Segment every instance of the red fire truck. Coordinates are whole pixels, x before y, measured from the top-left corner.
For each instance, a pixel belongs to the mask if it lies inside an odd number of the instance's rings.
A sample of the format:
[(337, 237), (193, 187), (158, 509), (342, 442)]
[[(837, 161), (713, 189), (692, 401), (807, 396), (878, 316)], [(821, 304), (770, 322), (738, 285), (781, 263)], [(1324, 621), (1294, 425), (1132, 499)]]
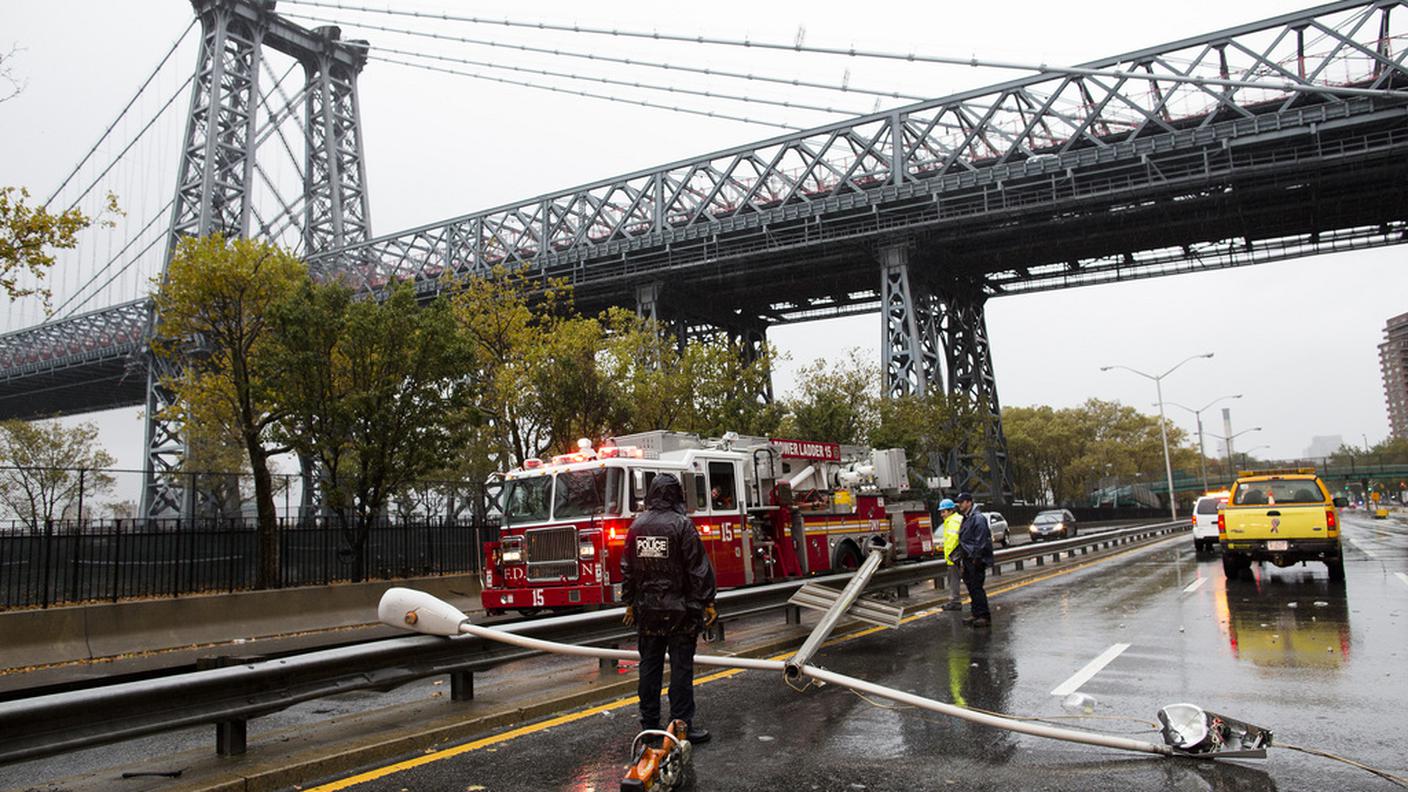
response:
[(775, 581), (858, 567), (869, 544), (883, 540), (895, 560), (935, 558), (931, 519), (922, 501), (905, 498), (909, 488), (903, 449), (875, 450), (832, 443), (727, 435), (714, 441), (679, 432), (655, 431), (613, 438), (595, 448), (584, 438), (576, 452), (543, 460), (531, 459), (505, 475), (500, 500), (503, 519), (500, 540), (486, 544), (482, 602), (490, 615), (515, 610), (528, 614), (544, 609), (607, 605), (619, 601), (620, 559), (626, 535), (654, 476), (668, 471), (684, 484), (687, 509), (709, 554), (721, 589)]

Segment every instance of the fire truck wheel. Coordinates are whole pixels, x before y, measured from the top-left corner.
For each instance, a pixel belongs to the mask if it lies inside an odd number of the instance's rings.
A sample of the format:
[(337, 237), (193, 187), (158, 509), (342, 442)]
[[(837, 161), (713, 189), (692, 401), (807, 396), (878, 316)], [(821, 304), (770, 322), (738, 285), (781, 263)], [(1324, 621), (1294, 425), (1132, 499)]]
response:
[(539, 608), (525, 608), (517, 610), (521, 616), (529, 618), (539, 615), (543, 609)]
[(839, 571), (853, 571), (859, 568), (862, 561), (860, 552), (853, 542), (847, 541), (837, 547), (833, 568)]

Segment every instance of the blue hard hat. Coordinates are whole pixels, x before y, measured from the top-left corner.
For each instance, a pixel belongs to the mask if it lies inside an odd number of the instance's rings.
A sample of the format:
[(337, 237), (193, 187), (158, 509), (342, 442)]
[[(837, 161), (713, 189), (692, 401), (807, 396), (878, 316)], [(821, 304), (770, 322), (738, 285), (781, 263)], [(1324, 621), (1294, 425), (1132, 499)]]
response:
[(956, 510), (956, 505), (953, 500), (946, 498), (939, 503), (938, 508), (941, 510)]

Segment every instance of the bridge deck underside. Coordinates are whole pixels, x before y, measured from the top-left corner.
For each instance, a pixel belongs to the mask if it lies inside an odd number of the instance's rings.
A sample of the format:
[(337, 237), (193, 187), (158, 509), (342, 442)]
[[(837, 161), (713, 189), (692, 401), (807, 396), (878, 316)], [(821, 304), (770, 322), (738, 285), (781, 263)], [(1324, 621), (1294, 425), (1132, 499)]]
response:
[(137, 406), (145, 403), (147, 383), (145, 369), (130, 367), (128, 357), (136, 349), (118, 352), (99, 360), (85, 360), (63, 368), (48, 369), (28, 376), (9, 378), (0, 382), (0, 419), (18, 418), (27, 419), (90, 412), (120, 407)]

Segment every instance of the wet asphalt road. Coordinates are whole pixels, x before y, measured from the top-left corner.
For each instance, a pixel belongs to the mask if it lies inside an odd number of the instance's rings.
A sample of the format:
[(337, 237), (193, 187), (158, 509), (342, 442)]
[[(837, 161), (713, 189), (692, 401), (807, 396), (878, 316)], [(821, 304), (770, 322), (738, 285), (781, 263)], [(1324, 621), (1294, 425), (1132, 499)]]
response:
[[(1257, 569), (1253, 580), (1225, 581), (1218, 555), (1195, 556), (1190, 536), (1095, 563), (993, 596), (994, 628), (975, 632), (950, 614), (933, 614), (900, 627), (828, 647), (816, 659), (824, 667), (944, 701), (1159, 741), (1154, 714), (1165, 704), (1189, 702), (1272, 729), (1277, 741), (1335, 752), (1404, 776), (1408, 771), (1403, 745), (1408, 704), (1408, 528), (1346, 515), (1347, 582), (1330, 585), (1323, 566)], [(891, 708), (833, 687), (794, 692), (773, 675), (747, 671), (697, 683), (698, 723), (714, 731), (715, 741), (696, 749), (691, 789), (704, 790), (1249, 790), (1370, 790), (1399, 788), (1363, 771), (1289, 750), (1274, 748), (1266, 761), (1219, 762), (1161, 759), (1013, 734), (917, 710)], [(616, 790), (637, 719), (632, 701), (514, 736), (490, 735), (457, 753), (415, 756), (422, 764), (353, 784), (354, 790)], [(1054, 691), (1089, 663), (1120, 644), (1129, 645), (1076, 690), (1094, 699), (1094, 717), (1072, 717)], [(1006, 582), (989, 581), (989, 592), (1001, 592)]]

